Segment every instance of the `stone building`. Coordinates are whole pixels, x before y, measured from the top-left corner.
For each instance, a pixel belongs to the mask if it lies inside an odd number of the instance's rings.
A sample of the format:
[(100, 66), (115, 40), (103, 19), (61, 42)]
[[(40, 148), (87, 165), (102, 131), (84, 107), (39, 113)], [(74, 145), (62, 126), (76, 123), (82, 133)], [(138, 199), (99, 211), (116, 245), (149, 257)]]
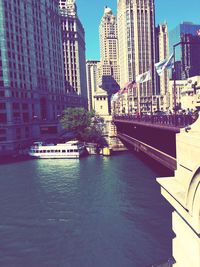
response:
[(85, 47), (85, 34), (84, 29), (78, 17), (77, 8), (75, 0), (60, 0), (59, 4), (61, 16), (62, 34), (63, 50), (64, 59), (65, 81), (65, 85), (66, 93), (73, 96), (70, 99), (71, 103), (68, 105), (74, 106), (83, 105), (87, 108), (87, 91), (86, 70)]
[(64, 86), (64, 73), (60, 19), (58, 2), (54, 0), (39, 1), (27, 0), (13, 1), (1, 0), (0, 3), (0, 98), (0, 154), (12, 154), (27, 145), (33, 140), (44, 137), (42, 135), (57, 133), (58, 119), (67, 102)]
[(138, 99), (141, 103), (134, 105), (140, 107), (142, 111), (148, 111), (148, 110), (152, 104), (152, 95), (154, 95), (156, 91), (156, 83), (154, 66), (155, 62), (155, 13), (154, 0), (130, 0), (126, 1), (122, 0), (117, 0), (117, 12), (118, 34), (119, 47), (120, 55), (119, 53), (120, 73), (120, 85), (122, 89), (126, 83), (136, 80), (136, 76), (144, 73), (150, 70), (151, 76), (151, 80), (140, 84), (138, 84), (137, 92), (138, 96), (136, 95), (134, 96), (133, 101), (137, 102)]
[(111, 113), (110, 101), (111, 95), (119, 90), (119, 78), (118, 49), (118, 45), (117, 26), (117, 22), (116, 18), (113, 14), (111, 9), (109, 7), (105, 7), (103, 16), (100, 23), (99, 29), (100, 51), (100, 61), (98, 65), (98, 80), (99, 78), (98, 86), (105, 91), (107, 95), (108, 105), (108, 112)]

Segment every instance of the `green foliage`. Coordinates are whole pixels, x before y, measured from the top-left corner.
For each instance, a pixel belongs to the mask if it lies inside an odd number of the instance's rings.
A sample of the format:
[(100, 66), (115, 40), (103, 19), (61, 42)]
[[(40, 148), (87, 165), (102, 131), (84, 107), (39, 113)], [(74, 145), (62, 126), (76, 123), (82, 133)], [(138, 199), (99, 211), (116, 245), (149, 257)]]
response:
[(81, 139), (82, 140), (89, 143), (96, 143), (101, 147), (107, 146), (107, 143), (105, 139), (102, 134), (102, 130), (101, 132), (100, 128), (96, 127), (97, 126), (93, 124), (90, 128), (85, 129), (84, 133), (83, 131), (80, 137)]
[(93, 112), (89, 112), (83, 108), (68, 108), (64, 110), (61, 120), (62, 127), (68, 131), (73, 131), (77, 133), (80, 133), (85, 129), (91, 125), (92, 117), (94, 117), (94, 113)]
[(79, 140), (87, 142), (93, 142), (99, 144), (101, 147), (106, 145), (106, 141), (103, 137), (103, 131), (102, 127), (103, 121), (102, 117), (96, 116), (94, 111), (88, 111), (83, 108), (68, 108), (64, 110), (62, 117), (60, 121), (63, 128), (68, 132), (74, 132)]

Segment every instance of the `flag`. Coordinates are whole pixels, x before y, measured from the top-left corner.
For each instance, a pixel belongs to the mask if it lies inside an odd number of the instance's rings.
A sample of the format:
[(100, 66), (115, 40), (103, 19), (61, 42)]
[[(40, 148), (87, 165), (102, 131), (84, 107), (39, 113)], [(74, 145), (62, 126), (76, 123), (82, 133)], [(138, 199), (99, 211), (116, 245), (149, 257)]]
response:
[(161, 75), (165, 69), (169, 69), (173, 67), (174, 63), (174, 56), (172, 53), (168, 59), (165, 59), (155, 64), (155, 68), (159, 76), (160, 75)]
[(123, 93), (123, 89), (120, 89), (118, 92), (119, 96), (120, 95)]
[(136, 89), (137, 88), (137, 84), (135, 80), (131, 82), (130, 82), (128, 86), (129, 92), (130, 93), (132, 94), (135, 88)]
[(111, 97), (111, 102), (113, 102), (117, 100), (119, 95), (118, 91), (117, 93), (113, 94)]
[(122, 93), (125, 94), (123, 93), (128, 93), (128, 88), (124, 87), (126, 88), (124, 88)]
[(157, 63), (155, 63), (155, 68), (159, 76), (160, 75), (163, 73), (164, 69), (164, 65), (166, 64), (167, 60), (168, 59), (165, 59)]
[(135, 80), (131, 82), (133, 83), (132, 84), (131, 88), (134, 89), (132, 88), (137, 88), (137, 84)]
[(136, 83), (143, 83), (149, 81), (151, 78), (150, 70), (146, 72), (137, 76), (136, 77)]
[(129, 88), (129, 87), (132, 82), (126, 82), (124, 86), (124, 88)]
[(137, 84), (135, 80), (130, 82), (129, 82), (127, 86), (128, 89), (131, 90), (132, 90), (132, 89), (137, 87)]
[(174, 65), (174, 56), (175, 55), (171, 54), (167, 61), (164, 65), (163, 68), (166, 69), (164, 68), (168, 69), (172, 68)]

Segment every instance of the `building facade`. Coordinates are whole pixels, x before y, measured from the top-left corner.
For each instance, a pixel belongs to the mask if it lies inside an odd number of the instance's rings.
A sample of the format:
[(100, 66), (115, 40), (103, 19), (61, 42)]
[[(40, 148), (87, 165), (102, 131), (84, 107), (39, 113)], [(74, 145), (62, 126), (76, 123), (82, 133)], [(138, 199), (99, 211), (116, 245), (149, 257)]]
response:
[(86, 66), (87, 82), (87, 86), (88, 104), (88, 109), (91, 110), (95, 110), (95, 108), (94, 95), (98, 87), (98, 65), (99, 61), (95, 60), (89, 60), (87, 61), (86, 62)]
[(187, 79), (187, 78), (195, 76), (200, 75), (200, 36), (196, 35), (197, 36), (194, 36), (190, 34), (184, 34), (181, 39), (183, 42), (188, 43), (190, 44), (186, 45), (183, 45), (182, 50), (182, 71), (181, 76), (182, 74), (182, 79)]
[(175, 87), (174, 85), (174, 81), (172, 80), (170, 80), (169, 83), (169, 110), (173, 111), (173, 110), (177, 109), (175, 110), (181, 109), (181, 93), (182, 91), (185, 87), (187, 83), (187, 80), (176, 80), (175, 83)]
[(111, 9), (109, 7), (105, 7), (103, 16), (100, 23), (99, 29), (100, 51), (102, 74), (104, 77), (111, 76), (112, 78), (112, 83), (107, 85), (108, 86), (104, 89), (109, 90), (108, 88), (111, 87), (110, 90), (113, 91), (119, 90), (118, 89), (120, 81), (119, 63), (118, 56), (119, 55), (118, 46), (117, 22), (116, 18), (113, 14)]
[[(169, 57), (169, 49), (168, 30), (167, 25), (165, 22), (164, 24), (160, 24), (156, 29), (157, 45), (157, 50), (156, 48), (158, 62), (159, 61), (161, 61)], [(169, 76), (167, 70), (164, 70), (161, 76), (159, 76), (159, 86), (156, 87), (160, 89), (157, 92), (157, 94), (165, 95), (166, 94), (168, 90)]]
[(9, 154), (22, 148), (31, 141), (45, 134), (56, 133), (58, 118), (65, 107), (66, 100), (64, 86), (64, 72), (61, 35), (60, 18), (58, 6), (58, 2), (54, 0), (39, 1), (27, 0), (13, 1), (1, 0), (0, 3), (0, 97), (0, 154)]
[[(171, 54), (173, 51), (173, 46), (179, 43), (179, 42), (183, 42), (183, 43), (176, 46), (175, 51), (175, 70), (176, 68), (175, 78), (179, 80), (183, 79), (183, 80), (193, 76), (199, 75), (200, 73), (200, 25), (197, 25), (190, 22), (184, 22), (180, 24), (176, 27), (176, 28), (171, 31), (170, 30), (169, 37), (170, 48)], [(185, 44), (185, 43), (189, 43), (190, 44)]]
[[(86, 71), (85, 48), (85, 34), (84, 29), (78, 17), (76, 4), (75, 0), (60, 0), (59, 3), (60, 10), (62, 23), (62, 37), (64, 58), (65, 74), (65, 84), (66, 92), (74, 96), (75, 103), (72, 105), (78, 105), (77, 101), (84, 101), (86, 107), (87, 105), (87, 90)], [(80, 98), (75, 97), (76, 95)]]
[(99, 26), (100, 53), (100, 62), (98, 65), (98, 86), (106, 92), (108, 96), (107, 96), (109, 113), (111, 112), (110, 101), (111, 95), (119, 90), (119, 78), (120, 74), (119, 74), (118, 51), (118, 45), (117, 26), (117, 22), (116, 18), (113, 14), (111, 9), (108, 7), (104, 7), (104, 13)]
[[(156, 76), (157, 83), (156, 92), (156, 96), (158, 97), (153, 97), (157, 100), (157, 105), (156, 109), (159, 110), (167, 110), (169, 107), (169, 86), (169, 81), (170, 75), (169, 71), (165, 69), (161, 74), (160, 77), (157, 73)], [(156, 61), (159, 62), (164, 60), (165, 59), (169, 58), (169, 48), (168, 29), (166, 21), (164, 24), (161, 24), (156, 27)], [(156, 105), (156, 103), (153, 104)], [(162, 104), (163, 101), (163, 106)]]
[[(138, 85), (137, 92), (138, 96), (134, 99), (135, 103), (135, 107), (140, 106), (143, 111), (147, 111), (152, 104), (152, 97), (156, 92), (156, 83), (154, 66), (155, 62), (155, 13), (154, 0), (129, 0), (125, 1), (121, 0), (118, 0), (117, 8), (118, 28), (118, 34), (120, 57), (119, 55), (120, 69), (120, 84), (122, 88), (127, 82), (130, 82), (136, 80), (136, 76), (150, 70), (151, 74), (151, 80)], [(138, 105), (137, 100), (141, 102)]]

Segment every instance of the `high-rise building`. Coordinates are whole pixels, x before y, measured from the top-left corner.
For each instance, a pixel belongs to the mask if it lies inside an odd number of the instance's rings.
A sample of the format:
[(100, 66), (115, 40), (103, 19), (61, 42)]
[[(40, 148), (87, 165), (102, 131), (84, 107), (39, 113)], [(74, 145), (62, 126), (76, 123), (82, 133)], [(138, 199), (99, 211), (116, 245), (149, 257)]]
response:
[(84, 29), (78, 17), (76, 4), (75, 0), (60, 0), (59, 4), (62, 20), (62, 36), (64, 56), (65, 76), (65, 86), (67, 93), (76, 94), (84, 98), (85, 103), (87, 106), (87, 92), (86, 71), (85, 48), (85, 34)]
[[(157, 80), (156, 85), (157, 83), (156, 92), (157, 97), (154, 98), (157, 102), (157, 109), (161, 109), (161, 108), (165, 110), (169, 107), (170, 103), (169, 92), (169, 70), (165, 69), (160, 76), (156, 74)], [(169, 58), (169, 50), (168, 29), (167, 24), (166, 22), (163, 24), (161, 24), (156, 27), (156, 61), (159, 62), (164, 60), (165, 59)], [(163, 104), (163, 105), (160, 104), (164, 103)]]
[(100, 60), (98, 72), (99, 78), (99, 85), (102, 89), (106, 91), (108, 95), (108, 99), (109, 111), (110, 113), (110, 99), (111, 95), (119, 90), (120, 74), (119, 70), (118, 53), (119, 53), (118, 48), (117, 24), (116, 18), (113, 14), (111, 9), (108, 7), (104, 7), (104, 13), (99, 26), (100, 53)]
[(100, 54), (102, 69), (102, 75), (105, 76), (111, 76), (117, 84), (111, 84), (111, 90), (112, 92), (112, 87), (117, 85), (120, 81), (119, 65), (118, 58), (119, 53), (118, 48), (117, 22), (116, 18), (113, 14), (112, 11), (109, 7), (105, 7), (103, 16), (100, 23), (99, 30), (100, 50)]
[[(118, 0), (117, 5), (118, 31), (119, 50), (120, 74), (120, 84), (122, 88), (127, 82), (135, 81), (136, 76), (150, 70), (151, 74), (151, 80), (140, 84), (137, 89), (138, 96), (135, 98), (135, 102), (136, 106), (141, 107), (141, 110), (149, 110), (152, 103), (152, 95), (156, 93), (155, 76), (154, 64), (155, 62), (155, 13), (154, 0)], [(137, 103), (138, 100), (141, 103)]]
[(87, 91), (88, 99), (88, 109), (91, 110), (95, 110), (94, 95), (98, 87), (98, 65), (99, 61), (95, 60), (88, 60), (87, 62), (86, 60), (86, 65), (87, 83), (87, 87), (88, 93)]
[(12, 153), (18, 150), (31, 141), (41, 137), (46, 134), (56, 133), (57, 129), (57, 120), (65, 106), (64, 75), (64, 69), (62, 48), (60, 20), (58, 5), (57, 0), (42, 0), (38, 1), (30, 0), (20, 0), (13, 1), (1, 0), (0, 3), (0, 154)]
[[(169, 47), (168, 34), (168, 30), (167, 25), (165, 22), (164, 24), (160, 24), (156, 29), (157, 49), (156, 48), (157, 56), (157, 61), (161, 61), (168, 58), (169, 56)], [(159, 89), (157, 92), (157, 94), (165, 95), (167, 93), (169, 80), (169, 76), (167, 70), (164, 70), (161, 76), (159, 76), (159, 83), (157, 87)]]
[(170, 50), (172, 54), (173, 52), (173, 46), (177, 44), (175, 48), (175, 77), (177, 80), (186, 79), (193, 76), (200, 75), (200, 25), (197, 25), (190, 22), (184, 22), (180, 24), (176, 27), (176, 28), (171, 31), (170, 30), (169, 36)]
[(187, 45), (183, 45), (182, 48), (182, 79), (187, 79), (187, 78), (200, 75), (200, 36), (196, 35), (196, 36), (191, 35), (193, 34), (184, 34), (181, 39), (184, 42), (189, 44)]

